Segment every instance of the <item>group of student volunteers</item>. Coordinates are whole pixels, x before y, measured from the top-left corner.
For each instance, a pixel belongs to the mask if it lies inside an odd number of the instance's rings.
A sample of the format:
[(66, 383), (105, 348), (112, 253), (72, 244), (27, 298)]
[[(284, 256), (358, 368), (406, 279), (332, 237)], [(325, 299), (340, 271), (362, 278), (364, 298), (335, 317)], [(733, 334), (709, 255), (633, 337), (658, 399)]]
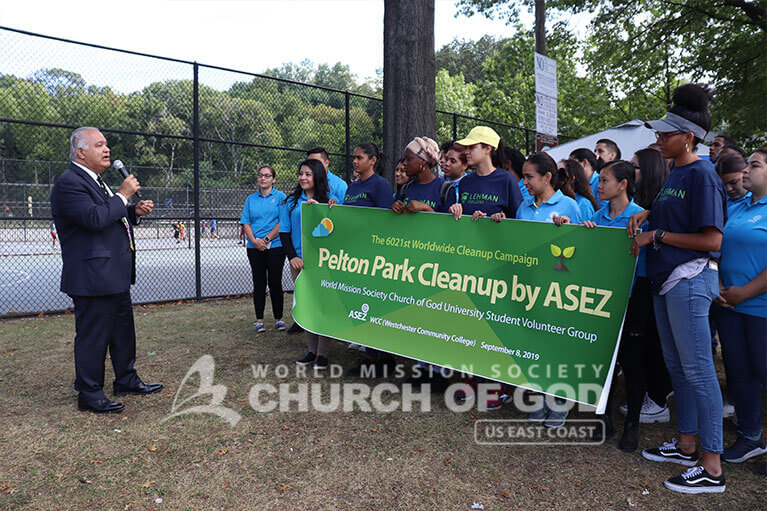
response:
[[(257, 332), (265, 332), (264, 313), (267, 280), (277, 330), (284, 330), (281, 276), (286, 256), (294, 279), (303, 268), (300, 220), (302, 204), (322, 203), (391, 209), (394, 213), (433, 212), (502, 222), (506, 219), (625, 228), (638, 264), (620, 342), (618, 362), (625, 378), (627, 404), (618, 408), (626, 417), (617, 447), (626, 453), (639, 449), (639, 423), (669, 422), (668, 397), (674, 396), (679, 437), (641, 452), (650, 461), (678, 463), (690, 469), (663, 482), (668, 489), (685, 493), (723, 492), (726, 484), (721, 462), (740, 463), (767, 452), (762, 426), (762, 392), (767, 384), (767, 149), (759, 149), (750, 156), (722, 153), (732, 144), (720, 139), (721, 151), (711, 155), (711, 163), (698, 157), (696, 149), (711, 127), (706, 89), (690, 83), (674, 91), (674, 105), (663, 118), (645, 124), (656, 132), (657, 144), (636, 152), (629, 161), (623, 160), (615, 142), (600, 139), (595, 152), (581, 147), (560, 163), (543, 151), (526, 157), (505, 145), (491, 127), (476, 126), (462, 139), (440, 146), (429, 137), (415, 137), (405, 148), (395, 170), (396, 189), (379, 174), (385, 159), (373, 142), (360, 143), (353, 152), (354, 181), (348, 184), (330, 172), (328, 154), (323, 148), (312, 149), (298, 167), (298, 180), (289, 197), (274, 188), (276, 173), (271, 166), (262, 166), (257, 174), (259, 190), (246, 200), (241, 219), (247, 239), (248, 258), (252, 267)], [(726, 407), (715, 371), (712, 347), (712, 330), (718, 333), (726, 375), (726, 399), (734, 404), (738, 432), (733, 443), (724, 449), (723, 421)], [(306, 332), (307, 351), (296, 363), (327, 369), (330, 339)], [(391, 355), (351, 344), (365, 352), (363, 360), (347, 374), (357, 376), (392, 364)], [(545, 404), (528, 417), (549, 427), (562, 426), (567, 415), (566, 407), (551, 409)], [(439, 367), (418, 364), (431, 370), (408, 382), (444, 388), (447, 383)], [(612, 391), (600, 436), (614, 435)], [(507, 398), (499, 385), (486, 404), (487, 409), (500, 408)], [(484, 380), (474, 377), (467, 381), (472, 386)]]

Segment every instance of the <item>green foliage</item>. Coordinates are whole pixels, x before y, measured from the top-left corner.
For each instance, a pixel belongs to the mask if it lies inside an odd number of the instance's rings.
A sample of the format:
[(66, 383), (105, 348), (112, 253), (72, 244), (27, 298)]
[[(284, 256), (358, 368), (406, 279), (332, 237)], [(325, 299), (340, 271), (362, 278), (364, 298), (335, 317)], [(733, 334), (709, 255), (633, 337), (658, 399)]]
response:
[[(648, 119), (662, 115), (670, 107), (672, 91), (680, 84), (691, 81), (707, 84), (712, 88), (717, 101), (711, 107), (715, 131), (725, 132), (750, 149), (767, 144), (767, 118), (763, 115), (764, 99), (767, 95), (767, 67), (765, 60), (767, 44), (767, 2), (739, 0), (682, 0), (549, 0), (547, 4), (547, 44), (550, 57), (556, 53), (556, 44), (551, 44), (561, 26), (551, 21), (563, 21), (573, 14), (583, 12), (593, 13), (594, 17), (583, 41), (572, 41), (570, 57), (588, 71), (588, 77), (595, 82), (601, 109), (592, 111), (591, 116), (602, 128), (635, 118)], [(467, 15), (479, 14), (514, 24), (518, 22), (520, 10), (533, 10), (534, 0), (457, 0), (460, 12)], [(570, 120), (560, 118), (561, 131), (586, 129), (589, 122), (585, 116), (590, 108), (576, 102), (570, 104), (582, 110)], [(557, 57), (560, 73), (560, 117), (565, 111), (565, 103), (561, 95), (568, 86), (563, 80), (564, 62)], [(573, 88), (586, 103), (593, 103), (586, 94), (582, 83)]]

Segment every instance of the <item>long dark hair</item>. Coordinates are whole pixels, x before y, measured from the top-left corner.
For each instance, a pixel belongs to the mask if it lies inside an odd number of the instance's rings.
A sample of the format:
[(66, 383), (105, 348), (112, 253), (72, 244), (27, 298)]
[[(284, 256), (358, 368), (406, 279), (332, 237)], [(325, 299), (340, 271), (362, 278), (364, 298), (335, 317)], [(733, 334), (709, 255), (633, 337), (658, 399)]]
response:
[(648, 211), (662, 188), (669, 174), (669, 168), (666, 160), (659, 151), (649, 148), (637, 150), (635, 154), (638, 161), (641, 178), (636, 185), (636, 191), (635, 202)]
[(356, 147), (361, 149), (369, 158), (375, 157), (376, 161), (373, 169), (376, 174), (381, 174), (381, 170), (383, 169), (385, 158), (384, 154), (380, 152), (377, 146), (372, 142), (361, 142)]
[(577, 162), (588, 161), (593, 171), (598, 171), (598, 163), (597, 159), (595, 155), (590, 149), (584, 148), (578, 148), (570, 153), (570, 158), (576, 160)]
[[(319, 160), (311, 159), (307, 159), (300, 163), (298, 167), (298, 173), (303, 166), (309, 167), (313, 174), (314, 186), (314, 200), (320, 203), (327, 203), (329, 195), (329, 187), (326, 172), (324, 166)], [(303, 191), (299, 183), (297, 183), (290, 195), (286, 198), (285, 202), (290, 203), (292, 198), (292, 203), (290, 207), (290, 212), (298, 205), (299, 199)]]
[(742, 172), (747, 166), (746, 160), (740, 154), (727, 154), (722, 157), (718, 158), (716, 163), (715, 168), (719, 176), (726, 174)]
[(563, 161), (563, 164), (566, 168), (567, 172), (572, 180), (572, 186), (575, 193), (588, 199), (596, 211), (601, 207), (593, 194), (591, 189), (590, 184), (585, 175), (585, 172), (580, 163), (573, 159), (568, 159)]
[(491, 162), (494, 167), (500, 169), (505, 170), (507, 158), (506, 153), (506, 147), (502, 140), (499, 139), (497, 148), (493, 148), (493, 147), (486, 144), (480, 144), (484, 147), (491, 147), (490, 157), (491, 155)]
[(633, 198), (636, 192), (635, 175), (634, 166), (629, 162), (621, 160), (615, 160), (605, 164), (602, 168), (602, 170), (609, 169), (618, 182), (625, 180), (627, 181), (626, 193), (629, 200)]
[(516, 176), (517, 180), (523, 179), (522, 172), (522, 168), (526, 160), (525, 156), (518, 149), (510, 147), (505, 147), (504, 155), (506, 161), (505, 170), (510, 170)]
[(551, 174), (551, 179), (549, 183), (555, 190), (558, 190), (559, 180), (560, 179), (556, 163), (552, 157), (548, 153), (542, 152), (538, 152), (533, 154), (528, 158), (526, 163), (533, 164), (537, 173), (541, 176), (544, 176), (547, 172)]

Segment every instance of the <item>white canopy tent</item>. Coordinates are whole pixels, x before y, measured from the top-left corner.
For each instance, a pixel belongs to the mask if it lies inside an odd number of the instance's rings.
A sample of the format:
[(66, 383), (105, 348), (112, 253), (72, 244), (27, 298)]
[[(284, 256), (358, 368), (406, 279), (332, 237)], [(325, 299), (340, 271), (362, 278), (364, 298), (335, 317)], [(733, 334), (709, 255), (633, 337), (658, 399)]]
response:
[[(643, 121), (636, 119), (620, 125), (579, 139), (573, 140), (545, 150), (557, 161), (567, 158), (572, 151), (578, 148), (587, 148), (593, 151), (598, 140), (605, 138), (612, 140), (617, 144), (621, 151), (623, 159), (630, 160), (634, 152), (656, 142), (653, 130), (646, 128)], [(709, 160), (708, 146), (699, 143), (697, 150), (698, 155), (704, 159)]]

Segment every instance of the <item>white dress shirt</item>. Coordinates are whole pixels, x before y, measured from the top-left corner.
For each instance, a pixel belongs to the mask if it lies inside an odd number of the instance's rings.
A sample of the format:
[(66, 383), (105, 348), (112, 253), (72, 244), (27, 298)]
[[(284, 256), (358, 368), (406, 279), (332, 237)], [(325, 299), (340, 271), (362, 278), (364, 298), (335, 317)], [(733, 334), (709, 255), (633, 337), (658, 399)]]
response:
[[(101, 189), (101, 185), (98, 182), (98, 175), (94, 172), (81, 164), (77, 162), (73, 161), (71, 162), (76, 165), (85, 171), (97, 184)], [(128, 200), (123, 195), (119, 193), (115, 194), (111, 191), (110, 187), (104, 182), (107, 192), (110, 197), (116, 195), (121, 198), (121, 199), (126, 207), (128, 204)]]

